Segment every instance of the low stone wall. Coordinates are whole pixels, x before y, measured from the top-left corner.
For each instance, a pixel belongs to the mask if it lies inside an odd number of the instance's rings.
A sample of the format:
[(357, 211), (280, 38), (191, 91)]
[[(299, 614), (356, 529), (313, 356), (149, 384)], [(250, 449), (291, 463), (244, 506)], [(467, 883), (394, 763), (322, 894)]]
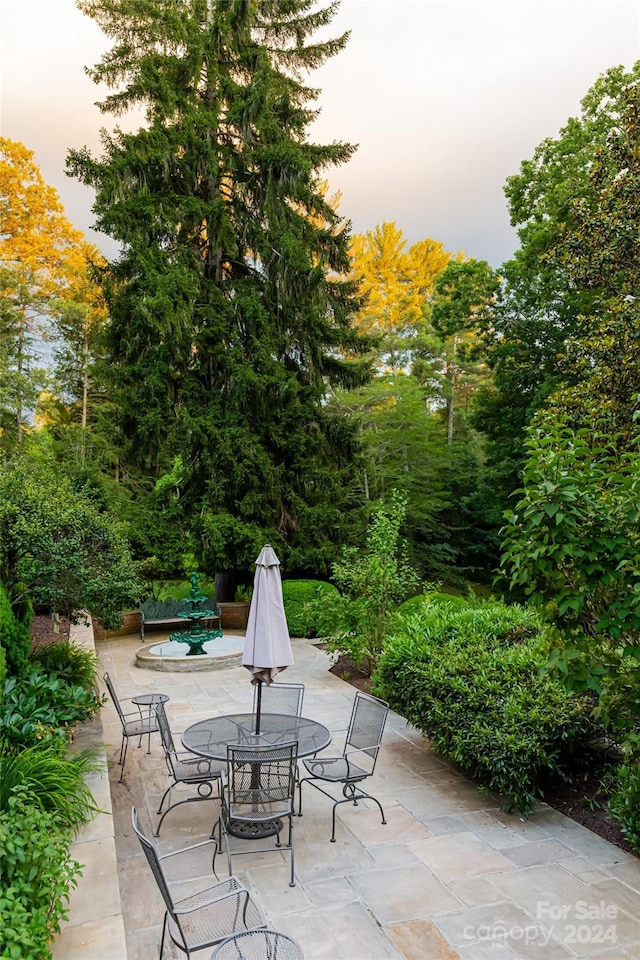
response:
[[(95, 642), (100, 642), (106, 639), (134, 635), (140, 633), (140, 615), (139, 610), (130, 610), (125, 612), (123, 626), (116, 630), (106, 630), (97, 620), (93, 620), (92, 625)], [(250, 604), (246, 602), (224, 602), (218, 603), (221, 613), (221, 629), (237, 629), (242, 630), (246, 629)]]
[[(101, 813), (81, 829), (71, 848), (71, 857), (83, 865), (83, 872), (70, 898), (68, 919), (62, 925), (60, 934), (52, 945), (52, 960), (128, 960), (118, 877), (112, 806), (102, 724), (99, 713), (93, 720), (74, 728), (74, 748), (96, 747), (104, 759), (104, 771), (87, 776), (87, 780)], [(95, 651), (93, 630), (91, 626), (71, 625), (71, 640), (81, 646)]]

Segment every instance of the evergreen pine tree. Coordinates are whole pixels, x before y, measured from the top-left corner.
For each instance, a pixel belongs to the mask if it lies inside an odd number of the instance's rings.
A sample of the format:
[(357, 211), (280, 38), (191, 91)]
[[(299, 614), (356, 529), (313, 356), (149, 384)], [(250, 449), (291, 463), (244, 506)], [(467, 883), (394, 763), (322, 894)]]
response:
[(112, 91), (101, 106), (105, 113), (122, 114), (134, 107), (146, 110), (146, 124), (135, 132), (103, 133), (103, 155), (95, 159), (86, 149), (70, 151), (68, 171), (95, 190), (96, 228), (121, 242), (121, 253), (104, 275), (111, 319), (109, 344), (120, 423), (130, 468), (161, 477), (178, 455), (185, 467), (178, 495), (204, 569), (234, 572), (249, 569), (266, 538), (282, 551), (288, 568), (326, 570), (333, 556), (332, 543), (343, 539), (353, 497), (353, 472), (357, 449), (354, 428), (322, 405), (327, 383), (361, 383), (367, 376), (365, 364), (354, 359), (362, 344), (349, 325), (358, 287), (348, 279), (348, 226), (325, 199), (321, 175), (330, 166), (346, 162), (356, 148), (343, 142), (320, 146), (307, 139), (318, 91), (303, 84), (303, 76), (343, 49), (349, 36), (313, 43), (308, 38), (330, 23), (338, 4), (314, 11), (311, 0), (80, 0), (79, 5), (116, 43), (89, 73), (96, 83), (106, 83)]

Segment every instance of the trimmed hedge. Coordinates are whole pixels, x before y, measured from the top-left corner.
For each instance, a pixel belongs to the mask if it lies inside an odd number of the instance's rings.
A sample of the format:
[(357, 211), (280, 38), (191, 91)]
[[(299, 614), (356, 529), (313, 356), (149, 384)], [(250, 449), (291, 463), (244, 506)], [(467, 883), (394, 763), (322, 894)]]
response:
[(375, 691), (433, 742), (436, 751), (455, 762), (487, 788), (503, 796), (505, 809), (529, 811), (540, 794), (542, 776), (560, 769), (575, 749), (596, 736), (587, 700), (564, 689), (556, 680), (541, 671), (548, 653), (542, 621), (534, 610), (491, 601), (466, 609), (448, 605), (427, 607), (404, 622), (403, 631), (390, 638), (374, 678)]
[(617, 773), (617, 782), (608, 805), (609, 812), (621, 825), (622, 833), (633, 849), (640, 852), (640, 768), (638, 764), (628, 763), (621, 766)]
[(282, 585), (285, 612), (290, 635), (296, 637), (313, 638), (323, 634), (322, 605), (322, 597), (339, 596), (339, 592), (335, 586), (325, 581), (311, 580), (284, 580)]
[(31, 641), (29, 627), (33, 614), (32, 604), (26, 604), (23, 618), (19, 621), (15, 615), (6, 588), (0, 582), (0, 645), (5, 651), (6, 669), (8, 676), (20, 676), (28, 670)]

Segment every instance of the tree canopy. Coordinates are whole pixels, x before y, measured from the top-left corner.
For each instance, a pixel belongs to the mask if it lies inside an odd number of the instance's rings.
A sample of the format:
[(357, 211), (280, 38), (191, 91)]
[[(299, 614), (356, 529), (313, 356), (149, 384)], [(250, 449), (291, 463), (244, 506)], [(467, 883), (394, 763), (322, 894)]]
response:
[(307, 136), (318, 91), (304, 84), (303, 76), (343, 49), (348, 35), (312, 43), (309, 37), (332, 20), (336, 5), (313, 11), (309, 0), (280, 0), (254, 3), (153, 0), (143, 6), (130, 0), (81, 0), (79, 5), (114, 41), (113, 48), (89, 74), (112, 89), (101, 108), (117, 115), (137, 106), (146, 110), (146, 125), (132, 133), (103, 133), (103, 155), (95, 159), (86, 148), (69, 152), (68, 171), (96, 190), (96, 227), (122, 243), (122, 252), (103, 275), (110, 314), (109, 349), (125, 468), (146, 477), (161, 477), (179, 455), (184, 466), (178, 507), (188, 522), (192, 547), (207, 570), (236, 572), (251, 567), (261, 543), (268, 537), (290, 566), (326, 569), (335, 543), (347, 537), (353, 504), (353, 464), (358, 455), (355, 429), (322, 405), (327, 384), (364, 382), (368, 365), (355, 359), (365, 346), (350, 325), (350, 314), (358, 307), (357, 284), (349, 277), (348, 226), (325, 198), (324, 170), (347, 161), (355, 148), (347, 143), (315, 144)]

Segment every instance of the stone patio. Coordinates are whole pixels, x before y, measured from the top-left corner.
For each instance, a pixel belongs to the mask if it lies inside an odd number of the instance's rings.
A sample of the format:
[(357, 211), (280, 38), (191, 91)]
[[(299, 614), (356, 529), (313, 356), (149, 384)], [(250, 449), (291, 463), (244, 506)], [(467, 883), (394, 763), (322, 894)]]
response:
[[(269, 925), (297, 939), (307, 960), (561, 960), (565, 958), (640, 960), (640, 861), (544, 805), (529, 820), (500, 812), (499, 798), (483, 795), (457, 768), (437, 757), (422, 736), (399, 716), (391, 712), (376, 773), (370, 788), (384, 805), (388, 825), (382, 826), (376, 806), (339, 806), (336, 844), (330, 843), (331, 802), (314, 790), (305, 791), (305, 816), (296, 820), (296, 888), (288, 887), (288, 860), (276, 853), (242, 856), (233, 865), (268, 917)], [(122, 785), (116, 763), (122, 733), (114, 708), (110, 702), (80, 739), (103, 736), (109, 763), (110, 793), (106, 775), (92, 784), (101, 803), (113, 813), (99, 816), (78, 839), (73, 853), (87, 868), (71, 903), (71, 916), (54, 948), (55, 960), (149, 960), (158, 956), (164, 905), (129, 821), (133, 803), (150, 830), (167, 777), (158, 736), (152, 737), (151, 755), (131, 743)], [(167, 713), (175, 732), (206, 716), (252, 709), (252, 690), (247, 672), (242, 666), (209, 673), (160, 673), (135, 667), (138, 636), (98, 642), (96, 651), (122, 697), (151, 691), (168, 693)], [(328, 671), (329, 657), (307, 640), (293, 640), (295, 666), (286, 671), (286, 679), (305, 683), (304, 714), (328, 725), (339, 753), (355, 690)], [(170, 813), (163, 825), (160, 847), (167, 850), (208, 838), (218, 806), (213, 802), (185, 805)], [(171, 945), (165, 945), (165, 958), (183, 956)], [(226, 875), (226, 859), (216, 861), (220, 877)], [(203, 960), (213, 952), (209, 948), (195, 955)], [(192, 871), (208, 869), (195, 863)]]

